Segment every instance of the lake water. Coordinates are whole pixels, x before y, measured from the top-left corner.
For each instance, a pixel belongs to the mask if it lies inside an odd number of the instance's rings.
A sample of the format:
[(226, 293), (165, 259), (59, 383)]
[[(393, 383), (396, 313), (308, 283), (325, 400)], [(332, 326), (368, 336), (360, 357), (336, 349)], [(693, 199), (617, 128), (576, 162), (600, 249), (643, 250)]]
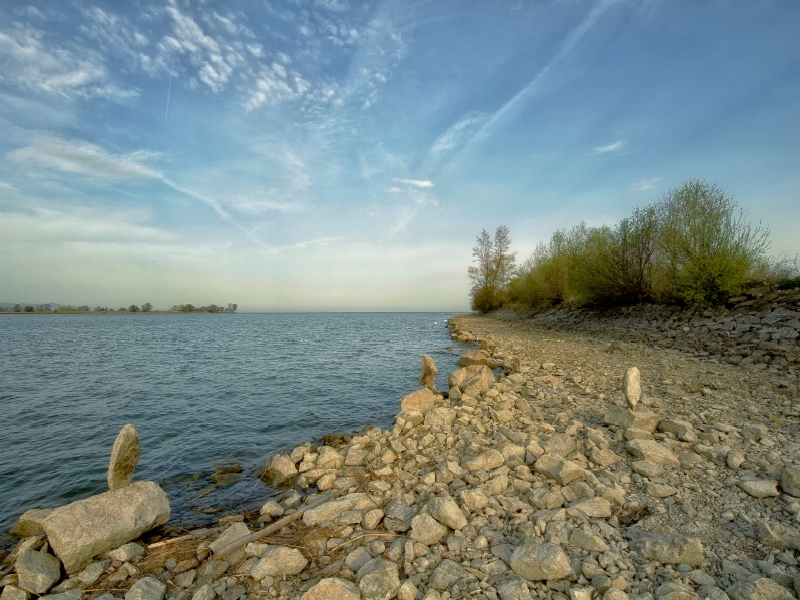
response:
[[(307, 313), (299, 314), (65, 315), (19, 315), (0, 317), (0, 514), (0, 533), (8, 531), (21, 513), (30, 508), (54, 507), (107, 490), (105, 478), (112, 443), (123, 424), (132, 423), (140, 434), (141, 456), (134, 480), (155, 480), (168, 492), (173, 510), (171, 522), (186, 525), (207, 523), (235, 509), (260, 507), (270, 492), (256, 477), (270, 455), (329, 433), (349, 433), (369, 425), (390, 427), (402, 396), (419, 388), (421, 354), (430, 354), (439, 365), (438, 387), (446, 390), (446, 379), (462, 350), (450, 339), (443, 313)], [(246, 476), (242, 481), (203, 494), (212, 485), (208, 476), (214, 467), (240, 463)], [(197, 511), (223, 505), (223, 512), (213, 515)], [(8, 536), (0, 538), (0, 547), (8, 547), (14, 540)]]

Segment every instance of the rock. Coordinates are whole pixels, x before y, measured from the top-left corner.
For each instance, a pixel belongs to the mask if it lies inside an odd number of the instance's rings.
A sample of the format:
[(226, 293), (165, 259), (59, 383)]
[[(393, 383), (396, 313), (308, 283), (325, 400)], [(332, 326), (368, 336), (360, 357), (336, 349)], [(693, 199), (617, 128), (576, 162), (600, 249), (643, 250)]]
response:
[(534, 491), (531, 495), (531, 503), (537, 508), (543, 510), (554, 510), (560, 508), (564, 502), (564, 497), (561, 491), (557, 489), (552, 489), (548, 487), (543, 487)]
[(192, 596), (192, 600), (214, 600), (216, 597), (216, 592), (210, 584), (206, 584), (196, 589)]
[(647, 559), (669, 564), (684, 564), (697, 567), (702, 564), (704, 557), (703, 547), (700, 539), (667, 534), (660, 535), (647, 535), (634, 541), (641, 556)]
[(3, 588), (3, 592), (0, 595), (0, 600), (29, 600), (30, 594), (26, 591), (20, 588), (13, 585), (7, 585)]
[(463, 468), (469, 471), (476, 471), (491, 470), (499, 467), (504, 464), (504, 459), (501, 453), (497, 449), (490, 448), (478, 456), (466, 458), (462, 464)]
[(576, 528), (570, 535), (569, 540), (570, 545), (591, 552), (604, 552), (609, 550), (609, 546), (599, 537), (588, 531), (584, 531)]
[(460, 498), (467, 509), (471, 512), (482, 509), (488, 505), (488, 499), (482, 491), (478, 490), (466, 490), (461, 493)]
[(621, 457), (611, 450), (609, 449), (604, 449), (595, 447), (590, 451), (589, 456), (591, 461), (599, 466), (604, 468), (612, 466), (621, 460)]
[[(220, 558), (216, 555), (220, 550), (242, 538), (252, 533), (244, 522), (235, 522), (230, 525), (217, 539), (210, 543), (208, 547), (214, 554), (216, 558)], [(234, 560), (230, 560), (229, 562), (238, 562), (238, 557)]]
[(437, 428), (445, 432), (451, 431), (453, 423), (456, 417), (456, 411), (453, 409), (442, 407), (436, 407), (426, 413), (425, 418), (425, 424), (432, 429)]
[(411, 580), (407, 578), (407, 580), (403, 582), (397, 593), (398, 600), (415, 600), (417, 593), (417, 588)]
[(359, 600), (361, 597), (361, 593), (358, 587), (350, 581), (339, 578), (326, 578), (321, 580), (307, 591), (301, 598), (301, 600)]
[(491, 358), (488, 352), (484, 350), (470, 350), (463, 353), (456, 363), (457, 366), (461, 367), (465, 367), (473, 365), (484, 365), (491, 369), (497, 368), (497, 365)]
[(467, 392), (468, 395), (475, 396), (481, 392), (488, 390), (491, 384), (495, 382), (495, 378), (490, 368), (484, 365), (472, 365), (452, 372), (448, 378), (448, 383), (449, 387), (457, 387), (464, 393), (469, 387), (473, 393)]
[(108, 492), (77, 501), (55, 510), (44, 520), (44, 528), (51, 546), (64, 565), (68, 573), (76, 572), (91, 562), (92, 557), (109, 551), (137, 538), (145, 532), (168, 521), (170, 513), (169, 501), (165, 492), (154, 482), (137, 482), (117, 490)]
[(446, 529), (433, 518), (429, 515), (418, 515), (413, 518), (411, 522), (411, 530), (410, 535), (411, 539), (421, 544), (430, 545), (438, 543), (446, 533)]
[(167, 587), (165, 583), (151, 576), (145, 576), (134, 584), (125, 595), (125, 600), (163, 600)]
[(781, 471), (780, 475), (781, 479), (780, 484), (782, 489), (785, 493), (795, 497), (800, 497), (800, 468), (794, 467), (784, 467)]
[(680, 462), (677, 456), (666, 446), (659, 443), (654, 440), (631, 440), (626, 443), (626, 447), (627, 451), (637, 458), (655, 463), (661, 465), (671, 467), (680, 467)]
[(364, 515), (361, 523), (365, 530), (373, 530), (377, 528), (383, 519), (385, 515), (384, 511), (376, 508), (367, 511)]
[(376, 557), (359, 570), (356, 577), (356, 583), (361, 592), (363, 600), (389, 600), (395, 597), (400, 587), (398, 567), (394, 563)]
[(625, 373), (622, 380), (622, 389), (626, 399), (629, 409), (634, 410), (641, 396), (640, 373), (637, 367), (630, 367)]
[(467, 525), (467, 519), (452, 497), (445, 496), (431, 499), (428, 505), (428, 509), (431, 516), (454, 530), (459, 530)]
[(737, 471), (746, 460), (746, 456), (742, 451), (738, 450), (733, 450), (727, 453), (726, 459), (726, 463), (729, 468)]
[(638, 474), (645, 476), (649, 478), (654, 477), (658, 477), (664, 473), (664, 467), (649, 460), (643, 461), (635, 461), (631, 463), (632, 470)]
[(95, 583), (104, 573), (110, 564), (111, 560), (105, 560), (92, 563), (80, 572), (76, 577), (81, 584), (88, 587)]
[(270, 546), (264, 554), (260, 561), (253, 567), (251, 574), (255, 580), (261, 580), (268, 576), (277, 578), (287, 575), (294, 575), (299, 573), (307, 566), (308, 561), (298, 549), (279, 546)]
[(316, 467), (320, 469), (340, 469), (344, 466), (345, 457), (335, 449), (329, 446), (321, 446), (318, 451), (318, 456), (316, 464)]
[(461, 565), (450, 559), (445, 559), (439, 564), (430, 576), (429, 584), (429, 588), (441, 591), (445, 590), (451, 586), (454, 582), (460, 579), (469, 577), (470, 573), (464, 569)]
[(127, 423), (121, 430), (116, 439), (112, 448), (107, 476), (107, 482), (110, 490), (114, 491), (129, 485), (131, 481), (140, 456), (140, 446), (137, 432), (133, 425)]
[(759, 578), (753, 581), (744, 581), (738, 582), (732, 585), (725, 590), (731, 600), (793, 600), (794, 596), (787, 590), (772, 580), (767, 578)]
[(780, 494), (777, 489), (778, 481), (774, 480), (754, 479), (747, 479), (749, 480), (739, 481), (738, 485), (743, 491), (756, 498), (776, 497)]
[(534, 464), (534, 470), (537, 472), (557, 481), (560, 485), (565, 486), (570, 482), (582, 478), (584, 475), (583, 469), (576, 464), (561, 457), (556, 455), (544, 454)]
[(140, 545), (134, 542), (130, 542), (106, 553), (106, 557), (112, 560), (123, 562), (128, 562), (133, 559), (144, 555), (144, 548)]
[[(83, 596), (83, 590), (76, 588), (62, 593), (49, 594), (41, 597), (42, 600), (81, 600)], [(110, 594), (106, 593), (98, 597), (97, 600), (103, 599), (108, 600), (110, 599), (115, 600)]]
[(411, 523), (416, 511), (402, 500), (396, 497), (387, 505), (385, 510), (384, 525), (387, 531), (401, 533), (406, 531), (411, 527)]
[(308, 526), (317, 526), (321, 523), (327, 521), (333, 521), (346, 511), (352, 509), (352, 501), (347, 498), (340, 498), (326, 502), (319, 506), (306, 511), (303, 515), (302, 520)]
[(611, 518), (611, 503), (603, 497), (593, 497), (578, 500), (572, 503), (570, 507), (578, 510), (586, 516), (592, 518)]
[(432, 391), (436, 391), (435, 380), (438, 370), (434, 360), (429, 355), (422, 355), (422, 368), (419, 383)]
[(665, 498), (677, 494), (678, 489), (672, 486), (661, 484), (651, 483), (646, 486), (646, 494), (655, 498)]
[(423, 388), (407, 395), (401, 400), (401, 409), (403, 412), (418, 411), (426, 411), (432, 409), (434, 406), (435, 396), (431, 389), (427, 387)]
[[(496, 583), (494, 587), (496, 588), (501, 600), (533, 600), (525, 580), (518, 576), (511, 576)], [(590, 596), (584, 600), (592, 600)]]
[(364, 546), (360, 546), (349, 553), (345, 560), (345, 566), (355, 572), (359, 570), (368, 562), (374, 558), (370, 552)]
[(284, 515), (284, 509), (277, 501), (271, 500), (264, 504), (259, 511), (260, 515), (266, 515), (270, 517), (279, 517)]
[(551, 454), (563, 457), (565, 457), (575, 450), (577, 446), (574, 437), (564, 433), (562, 434), (555, 434), (548, 440), (542, 443), (541, 446), (546, 454)]
[(22, 538), (40, 535), (43, 531), (42, 523), (47, 516), (52, 513), (54, 509), (49, 508), (47, 509), (32, 509), (27, 511), (20, 516), (16, 524), (10, 529), (9, 533), (18, 537)]
[(562, 550), (556, 545), (548, 543), (541, 543), (528, 540), (514, 550), (510, 559), (510, 565), (514, 573), (530, 581), (563, 579), (571, 574), (571, 565), (569, 560)]
[(61, 564), (55, 556), (32, 549), (27, 549), (20, 554), (14, 565), (18, 578), (17, 586), (29, 592), (40, 595), (50, 590), (61, 578)]
[(633, 411), (621, 406), (611, 406), (604, 416), (604, 423), (617, 426), (624, 429), (630, 428), (645, 431), (651, 433), (655, 431), (661, 419), (658, 415), (652, 412), (644, 410)]
[(264, 477), (274, 486), (281, 486), (293, 480), (298, 475), (298, 471), (290, 456), (285, 451), (281, 451), (272, 457), (265, 471)]
[(757, 526), (757, 538), (761, 543), (780, 550), (795, 549), (800, 549), (800, 535), (797, 530), (780, 523), (772, 523), (765, 521), (760, 521)]

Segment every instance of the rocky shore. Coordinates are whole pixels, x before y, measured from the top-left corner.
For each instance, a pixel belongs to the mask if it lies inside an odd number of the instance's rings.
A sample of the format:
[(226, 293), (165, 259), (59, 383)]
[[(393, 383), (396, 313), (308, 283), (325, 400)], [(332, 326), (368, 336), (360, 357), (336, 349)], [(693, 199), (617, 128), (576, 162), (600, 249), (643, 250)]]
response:
[[(463, 315), (451, 320), (452, 338), (475, 345), (458, 361), (461, 368), (448, 375), (448, 391), (434, 390), (436, 365), (423, 356), (420, 388), (401, 400), (394, 428), (326, 439), (325, 445), (304, 444), (273, 456), (262, 477), (282, 490), (257, 512), (228, 515), (211, 527), (188, 532), (163, 528), (170, 512), (154, 482), (130, 482), (140, 452), (133, 432), (120, 432), (109, 468), (109, 492), (48, 512), (28, 511), (14, 529), (21, 541), (0, 568), (1, 600), (29, 600), (33, 595), (55, 600), (164, 600), (237, 600), (245, 598), (404, 600), (490, 599), (611, 600), (790, 600), (799, 588), (800, 455), (797, 379), (791, 352), (781, 353), (796, 337), (763, 330), (764, 319), (776, 318), (773, 329), (791, 328), (791, 300), (777, 306), (748, 309), (761, 321), (739, 332), (739, 313), (644, 319), (649, 329), (680, 322), (670, 348), (650, 342), (647, 329), (636, 340), (618, 334), (627, 327), (573, 315), (567, 325), (553, 316), (530, 317), (509, 313), (487, 317)], [(774, 343), (756, 361), (730, 360), (730, 348)], [(718, 338), (726, 349), (714, 355), (705, 348)], [(734, 335), (716, 337), (720, 328)], [(714, 327), (726, 318), (728, 329)]]

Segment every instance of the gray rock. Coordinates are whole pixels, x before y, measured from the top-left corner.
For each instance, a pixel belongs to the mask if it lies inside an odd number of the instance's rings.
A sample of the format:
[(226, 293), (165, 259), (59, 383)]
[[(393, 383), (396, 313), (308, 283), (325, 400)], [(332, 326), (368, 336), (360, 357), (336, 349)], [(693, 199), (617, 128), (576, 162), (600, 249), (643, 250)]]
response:
[(757, 538), (762, 544), (767, 545), (780, 550), (793, 549), (800, 549), (800, 535), (797, 530), (780, 523), (772, 523), (765, 521), (760, 521), (757, 526)]
[(358, 587), (350, 581), (339, 578), (326, 578), (321, 580), (307, 591), (301, 598), (301, 600), (360, 600), (361, 593)]
[(116, 490), (77, 501), (55, 510), (44, 520), (44, 528), (51, 546), (63, 563), (68, 573), (74, 573), (88, 564), (93, 557), (132, 541), (145, 532), (168, 521), (170, 512), (169, 500), (165, 492), (155, 482), (137, 482)]
[(628, 406), (632, 411), (635, 408), (639, 401), (641, 393), (640, 376), (639, 370), (635, 367), (630, 367), (625, 373), (622, 380), (622, 389), (626, 399)]
[(726, 463), (729, 468), (737, 471), (746, 460), (746, 457), (743, 451), (737, 450), (732, 450), (727, 454), (726, 459)]
[(302, 553), (297, 548), (289, 548), (281, 546), (271, 546), (252, 570), (252, 577), (256, 580), (261, 580), (268, 576), (275, 577), (281, 577), (285, 575), (294, 575), (299, 573), (307, 566), (308, 561)]
[(501, 453), (495, 449), (491, 448), (477, 456), (467, 458), (463, 461), (462, 466), (465, 469), (469, 471), (476, 471), (491, 470), (499, 467), (504, 464), (504, 459)]
[(356, 547), (356, 549), (349, 553), (345, 560), (345, 566), (355, 572), (359, 570), (368, 562), (373, 558), (372, 554), (363, 546)]
[(649, 461), (661, 465), (671, 467), (680, 467), (680, 462), (677, 456), (670, 448), (653, 440), (631, 440), (626, 443), (626, 448), (628, 452), (639, 459)]
[(410, 536), (412, 540), (425, 545), (430, 545), (438, 543), (446, 533), (446, 529), (433, 518), (429, 515), (425, 514), (416, 516), (412, 519)]
[(145, 576), (134, 584), (125, 595), (125, 600), (163, 600), (167, 587), (165, 583), (151, 576)]
[(649, 460), (643, 461), (635, 461), (631, 463), (632, 470), (638, 474), (648, 477), (656, 477), (662, 475), (664, 472), (664, 467)]
[(459, 497), (468, 511), (473, 512), (482, 509), (488, 505), (488, 499), (482, 491), (478, 490), (464, 490)]
[(700, 539), (674, 535), (665, 534), (661, 535), (647, 535), (635, 541), (635, 545), (641, 556), (647, 559), (669, 564), (684, 564), (697, 567), (702, 564), (704, 557), (703, 547)]
[(700, 598), (704, 599), (708, 598), (710, 600), (729, 600), (729, 598), (725, 591), (714, 585), (701, 585), (697, 590), (697, 594)]
[(748, 494), (756, 498), (776, 497), (780, 494), (777, 489), (778, 481), (774, 480), (754, 479), (750, 479), (738, 482), (738, 486)]
[(570, 507), (578, 510), (586, 516), (592, 518), (611, 518), (611, 504), (607, 499), (600, 497), (593, 497), (591, 498), (584, 498), (572, 503)]
[(36, 550), (28, 549), (20, 554), (15, 563), (15, 567), (18, 577), (17, 586), (27, 591), (40, 595), (45, 593), (57, 583), (61, 577), (61, 564), (56, 557)]
[(112, 560), (116, 560), (122, 562), (128, 562), (133, 559), (144, 555), (144, 548), (140, 545), (134, 542), (130, 542), (106, 553), (106, 557)]
[[(50, 594), (41, 596), (41, 600), (81, 600), (84, 594), (83, 590), (76, 588), (62, 593)], [(104, 594), (97, 599), (101, 598), (110, 596), (110, 594)]]
[(0, 600), (29, 600), (30, 594), (26, 591), (20, 588), (13, 585), (6, 585), (3, 589), (2, 594), (0, 594)]
[(557, 455), (543, 454), (534, 464), (534, 470), (538, 473), (553, 479), (563, 486), (567, 485), (570, 482), (582, 478), (584, 474), (583, 470), (580, 466)]
[(82, 584), (86, 586), (90, 586), (98, 580), (109, 566), (111, 561), (107, 559), (105, 560), (92, 563), (80, 572), (76, 577), (80, 582)]
[(437, 428), (445, 432), (451, 431), (453, 423), (456, 417), (456, 412), (454, 409), (442, 407), (436, 407), (425, 413), (425, 424), (432, 429)]
[[(528, 587), (526, 581), (522, 578), (518, 576), (511, 576), (498, 582), (494, 586), (502, 600), (533, 600)], [(590, 596), (584, 600), (592, 600)]]
[(550, 439), (542, 443), (541, 446), (546, 453), (563, 457), (565, 457), (576, 449), (577, 446), (574, 437), (568, 434), (565, 433), (552, 435)]
[(384, 525), (388, 531), (401, 533), (407, 531), (411, 526), (411, 522), (417, 511), (411, 507), (399, 498), (395, 498), (386, 506), (385, 510)]
[[(495, 382), (495, 378), (490, 368), (485, 365), (472, 365), (452, 372), (448, 378), (448, 383), (449, 387), (457, 387), (463, 392), (475, 397), (481, 392), (488, 390), (491, 384)], [(467, 392), (468, 387), (472, 393)]]
[(429, 514), (445, 525), (455, 530), (459, 530), (467, 525), (467, 520), (463, 513), (454, 500), (449, 496), (431, 498), (428, 506)]
[(497, 368), (497, 364), (492, 360), (488, 352), (484, 350), (470, 350), (463, 353), (456, 363), (457, 366), (461, 367), (465, 367), (473, 365), (484, 365), (491, 369)]
[(317, 468), (324, 469), (340, 469), (344, 466), (345, 457), (335, 449), (329, 446), (321, 446), (318, 451), (318, 456), (316, 464)]
[(562, 550), (558, 546), (548, 543), (540, 543), (532, 541), (527, 541), (515, 549), (511, 556), (510, 565), (514, 573), (530, 581), (563, 579), (571, 574), (571, 565), (569, 560)]
[(561, 507), (564, 502), (564, 497), (561, 491), (557, 489), (552, 489), (548, 487), (543, 487), (537, 489), (531, 493), (530, 498), (532, 503), (536, 508), (544, 510), (554, 510)]
[(47, 509), (32, 509), (27, 511), (20, 516), (17, 522), (9, 531), (9, 533), (18, 537), (22, 538), (40, 535), (43, 531), (42, 523), (47, 516), (52, 513), (54, 509), (49, 508)]
[(326, 502), (319, 506), (309, 510), (304, 513), (302, 518), (304, 523), (308, 526), (317, 526), (321, 523), (327, 521), (333, 521), (345, 512), (352, 508), (352, 501), (347, 498), (340, 498)]
[(794, 467), (784, 467), (781, 471), (781, 480), (780, 485), (784, 492), (795, 497), (800, 497), (800, 468)]
[(400, 587), (398, 567), (393, 563), (380, 558), (375, 558), (369, 562), (357, 572), (356, 583), (361, 592), (363, 600), (389, 600), (395, 597)]
[(435, 384), (435, 380), (438, 370), (434, 361), (429, 355), (422, 355), (422, 370), (419, 382), (422, 385), (434, 391), (436, 390)]
[[(216, 555), (220, 550), (242, 538), (252, 533), (244, 522), (234, 522), (215, 540), (208, 545), (209, 549)], [(228, 561), (232, 563), (237, 561)]]
[(397, 593), (398, 600), (415, 600), (417, 593), (417, 587), (410, 579), (406, 579), (408, 580), (404, 581)]
[(793, 600), (794, 596), (789, 591), (770, 579), (766, 578), (759, 578), (753, 581), (743, 581), (735, 583), (726, 589), (728, 596), (733, 600)]
[(426, 411), (432, 409), (434, 406), (435, 397), (430, 388), (426, 387), (413, 392), (405, 396), (401, 401), (401, 409), (403, 412), (418, 411)]
[(458, 579), (470, 577), (470, 573), (464, 569), (461, 565), (450, 559), (445, 559), (436, 567), (430, 577), (429, 584), (429, 588), (441, 591), (445, 590), (453, 584)]
[(286, 452), (282, 451), (272, 457), (265, 471), (264, 478), (275, 486), (281, 486), (291, 481), (298, 475), (298, 471), (290, 456)]
[(131, 481), (140, 456), (140, 447), (138, 435), (133, 425), (127, 423), (121, 430), (113, 445), (107, 475), (107, 482), (110, 490), (114, 491), (129, 485)]
[(213, 587), (209, 583), (196, 589), (192, 596), (192, 600), (214, 600), (217, 594)]
[(633, 411), (623, 406), (611, 406), (604, 416), (604, 423), (611, 425), (615, 425), (623, 429), (628, 429), (630, 428), (645, 431), (651, 433), (655, 431), (661, 419), (658, 415), (652, 412), (644, 410)]
[(569, 544), (578, 548), (592, 552), (604, 552), (610, 549), (609, 547), (602, 538), (588, 531), (584, 531), (576, 528), (570, 535), (569, 540)]

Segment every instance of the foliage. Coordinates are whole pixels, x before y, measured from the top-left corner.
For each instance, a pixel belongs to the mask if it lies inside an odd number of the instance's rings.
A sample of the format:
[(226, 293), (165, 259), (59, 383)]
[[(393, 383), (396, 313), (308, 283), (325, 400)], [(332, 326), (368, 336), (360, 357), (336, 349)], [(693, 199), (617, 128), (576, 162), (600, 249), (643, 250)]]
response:
[(471, 294), (473, 310), (477, 310), (484, 313), (501, 307), (504, 301), (508, 285), (515, 272), (516, 253), (509, 252), (511, 241), (508, 228), (500, 225), (495, 232), (494, 238), (484, 229), (476, 239), (478, 244), (473, 248), (473, 264), (468, 269), (469, 276), (472, 281)]
[(757, 274), (784, 275), (787, 282), (798, 275), (797, 258), (765, 259), (769, 232), (746, 221), (746, 216), (725, 190), (701, 180), (689, 180), (670, 191), (655, 203), (644, 207), (635, 207), (629, 215), (614, 226), (587, 227), (583, 222), (569, 230), (556, 231), (547, 244), (540, 243), (530, 258), (523, 263), (516, 277), (508, 284), (507, 299), (525, 307), (545, 307), (563, 303), (609, 305), (655, 300), (702, 306), (723, 301)]

